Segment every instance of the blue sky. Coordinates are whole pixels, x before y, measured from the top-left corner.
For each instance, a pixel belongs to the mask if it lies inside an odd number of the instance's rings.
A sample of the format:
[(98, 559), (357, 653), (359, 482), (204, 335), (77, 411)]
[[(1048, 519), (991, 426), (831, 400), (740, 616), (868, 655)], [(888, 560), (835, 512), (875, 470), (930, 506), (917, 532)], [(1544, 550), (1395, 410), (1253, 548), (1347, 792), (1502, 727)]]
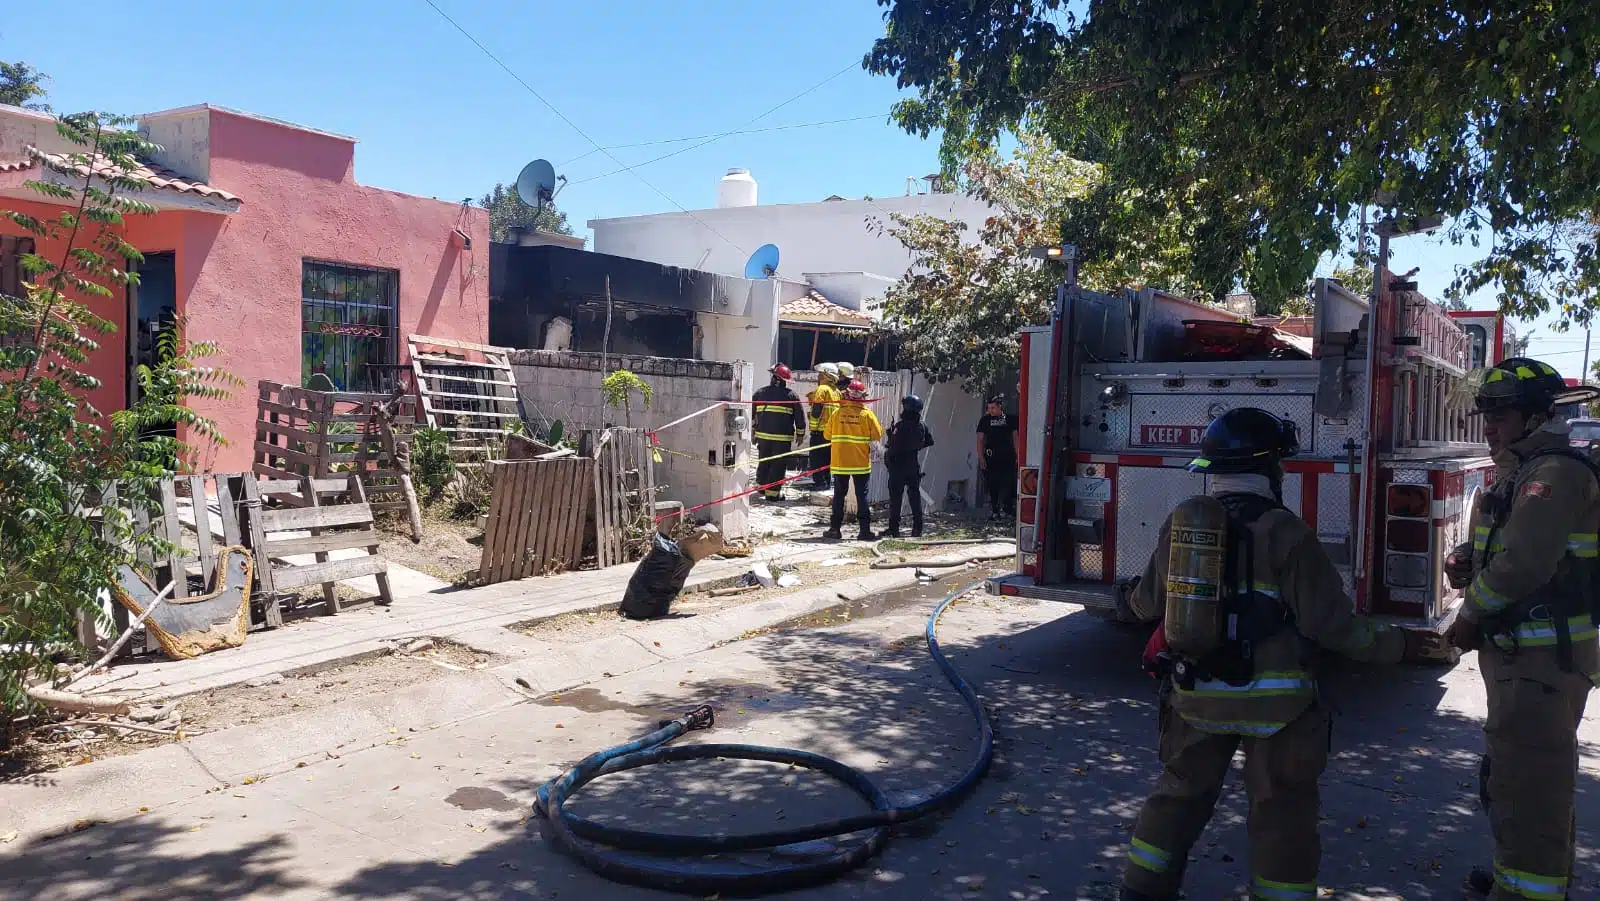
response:
[[(835, 122), (830, 124), (730, 136), (627, 173), (553, 113), (422, 0), (282, 0), (269, 4), (182, 0), (137, 5), (77, 0), (68, 26), (49, 3), (13, 4), (0, 24), (0, 58), (26, 61), (50, 74), (50, 102), (59, 110), (99, 109), (135, 114), (207, 101), (358, 137), (357, 176), (363, 183), (449, 200), (480, 196), (497, 181), (512, 182), (523, 163), (537, 157), (549, 158), (571, 182), (557, 200), (582, 235), (587, 219), (712, 206), (718, 177), (730, 166), (748, 167), (759, 181), (761, 203), (818, 201), (831, 194), (889, 196), (904, 193), (906, 179), (936, 170), (936, 144), (907, 135), (885, 120), (899, 94), (891, 80), (869, 76), (855, 65), (882, 29), (881, 11), (873, 0), (830, 0), (765, 4), (703, 0), (671, 4), (619, 0), (604, 4), (501, 0), (433, 0), (595, 141), (609, 147), (754, 128)], [(1426, 236), (1396, 243), (1395, 269), (1420, 266), (1420, 286), (1434, 298), (1476, 251)], [(1533, 351), (1574, 377), (1581, 366), (1582, 333), (1553, 334), (1536, 325)], [(611, 149), (622, 162), (634, 166), (699, 141)], [(752, 124), (758, 115), (805, 91), (804, 95)]]

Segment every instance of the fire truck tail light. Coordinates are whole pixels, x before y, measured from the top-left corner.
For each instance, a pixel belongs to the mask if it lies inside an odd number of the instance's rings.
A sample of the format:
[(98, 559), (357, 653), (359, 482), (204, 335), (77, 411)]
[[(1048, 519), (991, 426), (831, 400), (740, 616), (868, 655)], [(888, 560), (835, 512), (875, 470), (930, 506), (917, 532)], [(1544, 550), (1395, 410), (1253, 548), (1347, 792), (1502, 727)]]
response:
[(1401, 588), (1425, 588), (1429, 583), (1429, 557), (1422, 555), (1392, 553), (1387, 555), (1385, 569), (1385, 584)]
[(1033, 526), (1020, 526), (1017, 532), (1017, 544), (1019, 551), (1026, 552), (1035, 550), (1036, 531)]
[(1387, 524), (1387, 547), (1392, 550), (1414, 553), (1427, 553), (1429, 549), (1432, 527), (1426, 520), (1413, 520), (1391, 519)]
[(1025, 468), (1020, 471), (1019, 480), (1019, 496), (1038, 495), (1038, 489), (1039, 471), (1034, 468)]
[(1426, 518), (1429, 514), (1431, 499), (1431, 490), (1426, 486), (1405, 484), (1407, 485), (1391, 485), (1388, 490), (1388, 515), (1393, 516), (1413, 518)]
[(1018, 510), (1019, 522), (1024, 524), (1031, 525), (1036, 522), (1037, 497), (1023, 497), (1019, 499)]

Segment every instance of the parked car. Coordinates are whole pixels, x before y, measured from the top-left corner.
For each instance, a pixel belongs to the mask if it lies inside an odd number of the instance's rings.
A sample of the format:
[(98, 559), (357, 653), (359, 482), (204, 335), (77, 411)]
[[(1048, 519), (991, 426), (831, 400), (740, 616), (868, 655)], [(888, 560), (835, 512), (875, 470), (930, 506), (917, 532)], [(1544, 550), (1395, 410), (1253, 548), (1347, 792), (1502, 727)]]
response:
[(1593, 444), (1600, 441), (1600, 419), (1588, 418), (1577, 418), (1567, 421), (1571, 429), (1569, 439), (1571, 446), (1583, 449), (1590, 449)]

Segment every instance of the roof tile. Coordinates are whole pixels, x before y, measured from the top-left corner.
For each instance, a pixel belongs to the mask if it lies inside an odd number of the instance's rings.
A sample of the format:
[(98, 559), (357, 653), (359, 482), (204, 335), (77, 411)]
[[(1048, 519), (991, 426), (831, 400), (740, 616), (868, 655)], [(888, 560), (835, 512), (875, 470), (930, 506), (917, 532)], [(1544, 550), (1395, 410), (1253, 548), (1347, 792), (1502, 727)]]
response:
[[(187, 180), (178, 173), (150, 162), (142, 163), (126, 175), (145, 182), (153, 189), (187, 193), (237, 204), (242, 201), (238, 196), (203, 182)], [(21, 171), (35, 167), (41, 157), (53, 166), (66, 168), (83, 178), (91, 175), (91, 166), (73, 160), (68, 153), (48, 153), (29, 147), (30, 156), (28, 160), (0, 162), (0, 172)], [(104, 156), (96, 156), (92, 163), (93, 175), (123, 174)]]
[(812, 289), (805, 296), (781, 305), (778, 318), (783, 321), (818, 322), (861, 327), (870, 327), (877, 324), (876, 320), (864, 313), (844, 307), (829, 300), (819, 292)]

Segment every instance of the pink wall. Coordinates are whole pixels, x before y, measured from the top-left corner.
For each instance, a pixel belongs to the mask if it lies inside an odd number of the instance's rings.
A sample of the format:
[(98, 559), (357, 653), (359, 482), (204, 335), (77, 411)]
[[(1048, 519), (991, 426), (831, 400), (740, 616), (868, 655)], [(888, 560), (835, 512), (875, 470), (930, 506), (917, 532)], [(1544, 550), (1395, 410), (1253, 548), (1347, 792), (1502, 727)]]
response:
[[(175, 252), (178, 308), (187, 317), (190, 341), (214, 340), (224, 352), (209, 362), (242, 378), (247, 384), (226, 401), (198, 401), (195, 408), (217, 421), (229, 446), (204, 449), (200, 465), (212, 471), (247, 471), (253, 460), (256, 382), (263, 378), (298, 384), (301, 374), (301, 263), (307, 258), (395, 270), (399, 272), (400, 354), (404, 361), (404, 336), (416, 333), (486, 342), (488, 329), (488, 220), (484, 210), (359, 185), (354, 178), (354, 142), (342, 138), (212, 108), (208, 115), (209, 183), (238, 195), (243, 203), (232, 215), (175, 209), (129, 219), (128, 238), (143, 252)], [(122, 407), (126, 396), (126, 301), (121, 290), (117, 301), (94, 304), (97, 311), (116, 324), (120, 333), (106, 339), (88, 369), (105, 382), (90, 398), (103, 413)], [(47, 205), (0, 198), (0, 207), (48, 217), (60, 213)], [(458, 228), (471, 237), (473, 250), (464, 250), (454, 232)], [(6, 222), (0, 231), (20, 233)], [(41, 253), (59, 252), (46, 244)]]

